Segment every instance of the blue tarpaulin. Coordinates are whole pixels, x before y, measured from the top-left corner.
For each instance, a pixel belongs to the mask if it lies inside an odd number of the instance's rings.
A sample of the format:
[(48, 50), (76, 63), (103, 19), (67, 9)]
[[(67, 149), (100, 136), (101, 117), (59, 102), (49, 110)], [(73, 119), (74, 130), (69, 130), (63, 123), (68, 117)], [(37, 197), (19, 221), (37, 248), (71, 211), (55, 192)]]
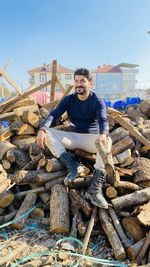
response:
[[(7, 121), (0, 121), (0, 125), (1, 125), (5, 128), (9, 127), (10, 124), (9, 121), (5, 120)], [(0, 98), (0, 103), (4, 101), (5, 99), (1, 97)]]
[(128, 105), (133, 105), (140, 104), (142, 100), (140, 97), (128, 97), (124, 100), (118, 100), (113, 103), (113, 102), (105, 100), (104, 98), (104, 100), (107, 107), (113, 107), (113, 108), (118, 110), (120, 111), (124, 111)]

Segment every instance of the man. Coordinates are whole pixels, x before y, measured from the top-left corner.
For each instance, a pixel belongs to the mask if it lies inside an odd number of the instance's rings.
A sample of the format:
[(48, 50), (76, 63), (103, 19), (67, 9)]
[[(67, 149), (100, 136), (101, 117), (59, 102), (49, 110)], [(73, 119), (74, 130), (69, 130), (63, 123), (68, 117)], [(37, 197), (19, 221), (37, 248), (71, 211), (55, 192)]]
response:
[[(95, 93), (90, 91), (92, 87), (93, 83), (89, 70), (81, 68), (74, 71), (75, 92), (65, 97), (58, 105), (47, 117), (40, 127), (37, 138), (37, 143), (42, 149), (46, 144), (51, 152), (56, 158), (60, 158), (63, 163), (68, 169), (68, 174), (64, 181), (65, 186), (70, 184), (78, 175), (78, 163), (66, 152), (66, 148), (73, 151), (75, 148), (79, 148), (91, 153), (97, 153), (96, 160), (94, 167), (95, 169), (92, 183), (84, 195), (95, 205), (107, 209), (108, 205), (102, 193), (102, 186), (106, 179), (106, 174), (104, 164), (101, 157), (96, 148), (96, 143), (102, 142), (106, 149), (111, 147), (111, 140), (108, 136), (109, 128), (107, 119), (106, 108), (104, 101), (98, 98)], [(61, 131), (50, 127), (55, 124), (56, 120), (67, 110), (68, 117), (71, 123), (71, 132)]]

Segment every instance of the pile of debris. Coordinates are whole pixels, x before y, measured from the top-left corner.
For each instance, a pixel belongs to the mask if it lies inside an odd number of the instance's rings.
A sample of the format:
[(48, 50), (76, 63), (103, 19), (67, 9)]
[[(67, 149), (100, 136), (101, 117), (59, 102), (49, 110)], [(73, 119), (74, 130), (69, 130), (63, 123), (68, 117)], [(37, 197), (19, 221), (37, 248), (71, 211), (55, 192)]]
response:
[[(108, 110), (108, 116), (110, 128), (110, 136), (113, 142), (112, 151), (113, 161), (111, 155), (103, 156), (107, 173), (107, 182), (104, 188), (104, 194), (109, 204), (109, 209), (108, 211), (94, 207), (84, 198), (84, 192), (91, 182), (96, 154), (90, 154), (79, 149), (71, 152), (71, 156), (76, 158), (80, 167), (80, 175), (67, 189), (63, 183), (67, 171), (63, 165), (58, 159), (54, 158), (48, 149), (42, 150), (37, 146), (36, 139), (39, 123), (47, 116), (48, 112), (45, 108), (39, 106), (31, 99), (18, 100), (10, 103), (0, 104), (0, 119), (10, 119), (10, 128), (6, 130), (2, 129), (0, 133), (0, 215), (0, 221), (2, 225), (11, 222), (11, 227), (19, 230), (23, 229), (28, 222), (29, 217), (33, 219), (40, 220), (41, 224), (50, 226), (50, 233), (54, 235), (59, 234), (69, 235), (75, 238), (83, 239), (83, 247), (76, 250), (73, 241), (67, 241), (67, 245), (63, 244), (59, 257), (60, 266), (70, 266), (70, 255), (64, 252), (69, 246), (69, 252), (75, 250), (83, 254), (96, 255), (93, 251), (88, 248), (90, 238), (105, 233), (112, 248), (113, 254), (104, 246), (110, 256), (118, 260), (128, 260), (141, 264), (145, 264), (150, 263), (150, 166), (149, 152), (150, 148), (150, 100), (143, 101), (140, 105), (128, 107), (124, 114), (110, 108)], [(22, 244), (12, 251), (8, 258), (5, 245), (1, 252), (0, 259), (1, 266), (6, 266), (5, 264), (21, 258), (26, 246)], [(55, 264), (55, 257), (51, 256), (48, 263), (41, 256), (39, 263), (24, 265), (20, 264), (20, 266), (42, 266), (47, 264)], [(65, 116), (62, 116), (56, 127), (65, 130), (69, 129), (69, 122)], [(29, 253), (29, 247), (26, 251), (26, 255), (37, 251), (32, 249)], [(79, 266), (95, 266), (88, 263)], [(38, 251), (44, 250), (44, 244)], [(100, 154), (104, 153), (99, 146)], [(105, 257), (109, 258), (106, 252)]]

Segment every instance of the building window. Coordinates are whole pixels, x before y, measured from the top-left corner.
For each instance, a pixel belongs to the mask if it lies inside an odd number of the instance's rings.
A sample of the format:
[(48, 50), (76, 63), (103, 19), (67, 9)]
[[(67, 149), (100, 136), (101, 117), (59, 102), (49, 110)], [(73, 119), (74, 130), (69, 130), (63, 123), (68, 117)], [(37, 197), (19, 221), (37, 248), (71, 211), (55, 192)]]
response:
[(126, 90), (130, 89), (129, 88), (128, 84), (124, 84), (124, 89)]
[(72, 74), (65, 74), (65, 79), (67, 80), (71, 80), (72, 78)]
[(40, 83), (48, 82), (47, 81), (47, 74), (40, 74), (39, 77)]
[(117, 88), (116, 84), (112, 84), (112, 89), (115, 90)]
[(123, 79), (126, 80), (130, 79), (129, 78), (129, 74), (128, 73), (124, 73), (123, 75)]

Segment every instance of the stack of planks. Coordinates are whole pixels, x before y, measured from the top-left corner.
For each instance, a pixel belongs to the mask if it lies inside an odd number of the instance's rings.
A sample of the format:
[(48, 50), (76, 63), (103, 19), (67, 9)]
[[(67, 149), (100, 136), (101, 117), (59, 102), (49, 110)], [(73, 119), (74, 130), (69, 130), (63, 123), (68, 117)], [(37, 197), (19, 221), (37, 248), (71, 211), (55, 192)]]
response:
[[(48, 111), (44, 108), (37, 105), (33, 99), (25, 98), (17, 101), (10, 105), (9, 104), (0, 106), (0, 119), (9, 119), (10, 123), (10, 129), (1, 129), (0, 136), (0, 220), (1, 224), (5, 223), (13, 219), (17, 219), (35, 205), (40, 199), (41, 205), (34, 210), (31, 214), (12, 224), (12, 227), (16, 229), (22, 229), (29, 218), (30, 217), (40, 219), (43, 224), (49, 224), (51, 233), (61, 233), (77, 237), (84, 237), (84, 244), (83, 253), (87, 250), (88, 245), (91, 234), (96, 236), (101, 230), (106, 234), (112, 247), (115, 258), (121, 260), (127, 259), (134, 261), (138, 264), (143, 264), (150, 263), (150, 254), (149, 250), (150, 244), (150, 160), (149, 158), (150, 142), (149, 134), (150, 130), (150, 101), (148, 100), (142, 102), (139, 106), (133, 107), (129, 107), (124, 114), (110, 108), (108, 110), (108, 116), (110, 127), (110, 136), (113, 142), (112, 151), (112, 155), (103, 156), (107, 173), (107, 182), (104, 188), (104, 194), (109, 204), (108, 211), (94, 207), (83, 197), (84, 192), (92, 181), (93, 167), (95, 161), (96, 155), (77, 149), (70, 154), (78, 161), (80, 172), (79, 176), (68, 189), (63, 184), (67, 171), (59, 159), (54, 158), (48, 149), (41, 150), (36, 143), (36, 139), (39, 123), (48, 115)], [(69, 124), (66, 116), (62, 116), (56, 127), (60, 129), (66, 129)], [(102, 147), (98, 147), (100, 153), (104, 154)]]

